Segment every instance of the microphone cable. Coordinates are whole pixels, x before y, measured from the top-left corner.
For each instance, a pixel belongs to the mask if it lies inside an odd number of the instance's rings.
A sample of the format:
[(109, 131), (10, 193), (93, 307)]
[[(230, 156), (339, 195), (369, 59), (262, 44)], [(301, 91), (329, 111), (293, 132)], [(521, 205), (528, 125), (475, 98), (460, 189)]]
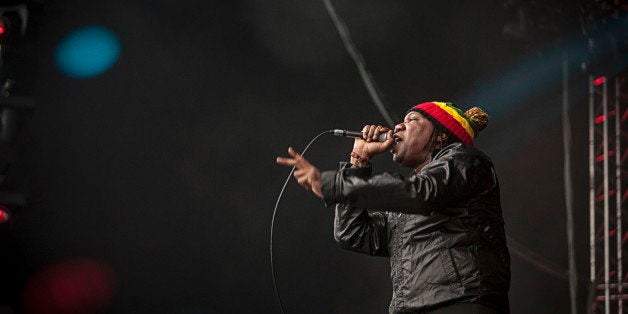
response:
[[(282, 302), (277, 283), (276, 276), (276, 272), (274, 267), (273, 248), (273, 241), (274, 227), (276, 215), (279, 203), (286, 187), (292, 176), (292, 175), (296, 168), (297, 165), (293, 166), (286, 179), (281, 189), (276, 202), (273, 212), (271, 221), (270, 234), (270, 263), (272, 275), (273, 284), (276, 297), (282, 312), (284, 314), (286, 313)], [(329, 130), (321, 133), (315, 136), (306, 146), (300, 154), (303, 157), (311, 145), (320, 137), (325, 134), (333, 134), (335, 130)]]

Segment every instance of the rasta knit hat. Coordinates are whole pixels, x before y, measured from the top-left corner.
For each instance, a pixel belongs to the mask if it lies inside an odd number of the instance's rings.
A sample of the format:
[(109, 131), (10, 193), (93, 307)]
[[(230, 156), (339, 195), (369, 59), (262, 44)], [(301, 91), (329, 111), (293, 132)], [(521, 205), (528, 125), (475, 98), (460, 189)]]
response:
[(451, 103), (445, 102), (424, 102), (413, 107), (408, 111), (417, 111), (433, 122), (441, 125), (463, 143), (469, 146), (473, 146), (473, 139), (477, 137), (478, 133), (484, 129), (487, 125), (489, 116), (483, 110), (478, 107), (474, 107), (464, 112), (460, 109), (456, 107)]

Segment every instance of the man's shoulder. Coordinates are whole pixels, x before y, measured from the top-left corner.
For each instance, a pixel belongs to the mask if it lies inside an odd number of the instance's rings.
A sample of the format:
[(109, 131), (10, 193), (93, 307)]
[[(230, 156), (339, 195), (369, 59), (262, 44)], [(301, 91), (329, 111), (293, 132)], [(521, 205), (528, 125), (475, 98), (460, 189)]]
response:
[(450, 158), (455, 160), (468, 161), (480, 161), (484, 163), (493, 164), (489, 156), (481, 150), (475, 147), (466, 145), (462, 143), (458, 142), (449, 145), (445, 147), (440, 151), (436, 154), (435, 158)]

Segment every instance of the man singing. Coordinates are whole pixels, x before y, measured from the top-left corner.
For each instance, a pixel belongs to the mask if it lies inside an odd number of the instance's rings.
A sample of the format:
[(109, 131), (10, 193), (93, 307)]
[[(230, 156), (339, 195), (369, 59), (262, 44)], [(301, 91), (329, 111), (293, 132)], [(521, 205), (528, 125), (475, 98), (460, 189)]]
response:
[[(363, 138), (355, 140), (349, 163), (343, 163), (338, 171), (320, 171), (290, 147), (288, 151), (292, 158), (277, 157), (277, 163), (297, 168), (294, 175), (300, 185), (324, 200), (327, 205), (335, 204), (334, 238), (343, 248), (375, 256), (385, 256), (390, 258), (393, 292), (389, 313), (509, 313), (508, 293), (510, 282), (510, 263), (501, 211), (499, 185), (491, 160), (481, 151), (473, 147), (473, 141), (487, 125), (488, 114), (476, 107), (464, 112), (449, 103), (439, 102), (426, 102), (410, 108), (403, 121), (395, 126), (394, 131), (382, 126), (366, 125), (362, 131)], [(395, 162), (413, 170), (408, 176), (386, 173), (372, 176), (372, 157), (390, 150)], [(388, 133), (385, 143), (377, 140), (382, 133)]]

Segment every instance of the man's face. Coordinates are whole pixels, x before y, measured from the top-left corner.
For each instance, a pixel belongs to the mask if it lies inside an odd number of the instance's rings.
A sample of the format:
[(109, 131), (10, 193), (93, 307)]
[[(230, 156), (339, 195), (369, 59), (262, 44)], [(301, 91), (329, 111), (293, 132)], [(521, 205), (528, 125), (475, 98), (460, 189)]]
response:
[(394, 131), (395, 143), (391, 150), (393, 154), (393, 161), (407, 167), (415, 169), (429, 161), (430, 141), (434, 127), (432, 123), (421, 114), (412, 110), (405, 117), (403, 122), (396, 125)]

